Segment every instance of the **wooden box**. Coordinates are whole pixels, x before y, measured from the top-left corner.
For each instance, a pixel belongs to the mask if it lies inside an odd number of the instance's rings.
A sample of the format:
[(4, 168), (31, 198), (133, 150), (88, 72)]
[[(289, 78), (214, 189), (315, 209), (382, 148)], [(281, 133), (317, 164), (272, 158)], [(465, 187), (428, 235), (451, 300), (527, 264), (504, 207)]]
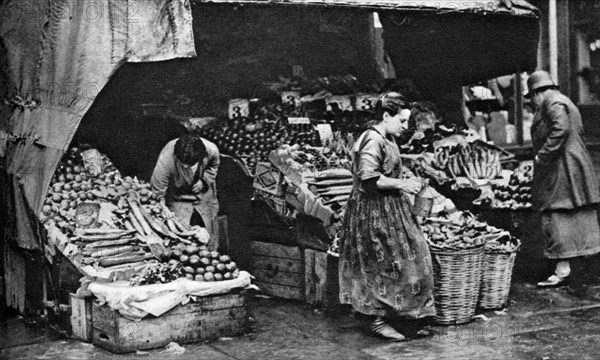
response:
[(138, 321), (129, 320), (107, 306), (101, 306), (97, 303), (92, 304), (93, 330), (93, 344), (115, 353), (124, 353), (162, 347), (172, 342), (176, 342), (180, 344), (240, 335), (247, 331), (248, 319), (246, 304), (246, 296), (244, 292), (234, 292), (228, 294), (203, 297), (198, 297), (197, 301), (175, 307), (158, 318), (150, 316)]
[(257, 241), (251, 241), (250, 245), (252, 256), (252, 260), (251, 273), (256, 279), (254, 283), (266, 294), (271, 296), (295, 300), (304, 300), (304, 263), (303, 252), (299, 247), (282, 245)]

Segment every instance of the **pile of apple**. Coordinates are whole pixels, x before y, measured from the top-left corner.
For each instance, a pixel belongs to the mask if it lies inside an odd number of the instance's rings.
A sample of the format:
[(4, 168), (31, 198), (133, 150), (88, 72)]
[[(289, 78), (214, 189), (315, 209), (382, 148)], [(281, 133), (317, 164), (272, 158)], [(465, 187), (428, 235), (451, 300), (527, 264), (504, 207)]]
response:
[(227, 255), (223, 255), (216, 251), (209, 251), (205, 245), (198, 245), (194, 243), (189, 245), (178, 243), (171, 251), (169, 255), (171, 258), (168, 263), (172, 267), (182, 266), (185, 273), (185, 277), (190, 280), (203, 281), (209, 282), (236, 279), (239, 275), (239, 270), (236, 263)]
[(258, 119), (240, 118), (231, 120), (224, 126), (210, 126), (199, 131), (199, 135), (215, 143), (219, 149), (223, 153), (243, 160), (253, 174), (258, 162), (268, 161), (269, 153), (283, 144), (296, 144), (316, 146), (321, 144), (318, 132), (309, 124), (294, 125), (284, 124), (288, 120), (279, 114), (274, 120), (267, 118)]

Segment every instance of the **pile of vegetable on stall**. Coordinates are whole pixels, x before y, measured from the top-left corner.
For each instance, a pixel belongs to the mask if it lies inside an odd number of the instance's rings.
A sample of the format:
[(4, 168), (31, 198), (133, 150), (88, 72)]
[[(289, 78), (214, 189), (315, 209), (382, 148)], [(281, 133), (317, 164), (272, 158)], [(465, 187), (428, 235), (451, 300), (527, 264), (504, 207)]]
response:
[[(184, 224), (160, 203), (147, 182), (127, 176), (123, 177), (107, 157), (89, 146), (84, 150), (77, 146), (68, 149), (57, 168), (44, 203), (40, 219), (46, 227), (55, 226), (71, 243), (69, 258), (80, 267), (91, 266), (98, 270), (120, 269), (126, 266), (146, 266), (144, 275), (135, 282), (148, 283), (155, 278), (171, 279), (185, 277), (200, 281), (215, 281), (235, 278), (239, 274), (236, 264), (226, 255), (208, 251), (209, 234), (205, 228)], [(200, 264), (204, 266), (205, 276), (200, 277)], [(85, 161), (91, 156), (93, 160)]]

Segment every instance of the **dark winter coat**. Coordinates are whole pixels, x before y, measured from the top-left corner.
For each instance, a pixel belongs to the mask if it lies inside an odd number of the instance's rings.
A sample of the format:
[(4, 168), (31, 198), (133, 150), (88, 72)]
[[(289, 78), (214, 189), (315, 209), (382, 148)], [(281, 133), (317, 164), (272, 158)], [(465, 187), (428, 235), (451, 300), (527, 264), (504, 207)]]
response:
[(534, 174), (532, 190), (533, 207), (539, 211), (561, 209), (572, 209), (600, 202), (600, 195), (599, 184), (592, 161), (582, 139), (583, 129), (580, 112), (572, 101), (557, 90), (549, 90), (542, 105), (535, 115), (531, 129), (534, 153), (537, 157), (534, 167)]

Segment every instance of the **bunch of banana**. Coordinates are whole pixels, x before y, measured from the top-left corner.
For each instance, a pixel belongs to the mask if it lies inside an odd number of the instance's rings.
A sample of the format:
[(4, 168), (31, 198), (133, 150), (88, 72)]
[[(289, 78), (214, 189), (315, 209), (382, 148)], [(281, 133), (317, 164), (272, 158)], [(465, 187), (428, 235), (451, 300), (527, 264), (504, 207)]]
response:
[(452, 148), (450, 147), (444, 146), (446, 147), (438, 147), (435, 151), (434, 155), (435, 159), (432, 165), (439, 170), (446, 170), (450, 156), (450, 152)]
[(501, 172), (500, 157), (500, 152), (481, 146), (473, 146), (468, 144), (466, 145), (459, 145), (457, 152), (448, 156), (446, 163), (446, 170), (451, 177), (455, 178), (461, 176), (465, 176), (474, 179), (493, 179), (499, 176)]

